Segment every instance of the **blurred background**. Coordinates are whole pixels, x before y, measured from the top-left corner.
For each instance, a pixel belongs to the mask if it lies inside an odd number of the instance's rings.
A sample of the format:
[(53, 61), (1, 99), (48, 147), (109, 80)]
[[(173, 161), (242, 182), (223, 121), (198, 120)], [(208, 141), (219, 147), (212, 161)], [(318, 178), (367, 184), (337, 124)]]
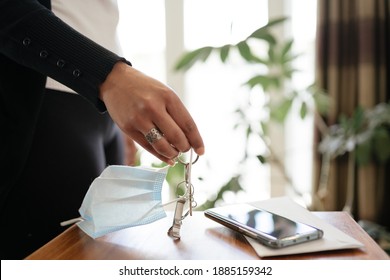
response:
[[(192, 168), (192, 181), (199, 210), (228, 203), (256, 201), (278, 196), (288, 196), (309, 209), (323, 211), (349, 211), (384, 248), (388, 248), (390, 185), (390, 106), (390, 5), (388, 0), (271, 0), (118, 0), (121, 12), (118, 36), (122, 45), (124, 56), (138, 69), (170, 85), (182, 99), (197, 123), (205, 141), (206, 153)], [(175, 185), (183, 179), (183, 170), (177, 165), (168, 178), (169, 187), (164, 188), (164, 201), (174, 197)], [(159, 165), (155, 158), (141, 151), (140, 162), (144, 165)]]

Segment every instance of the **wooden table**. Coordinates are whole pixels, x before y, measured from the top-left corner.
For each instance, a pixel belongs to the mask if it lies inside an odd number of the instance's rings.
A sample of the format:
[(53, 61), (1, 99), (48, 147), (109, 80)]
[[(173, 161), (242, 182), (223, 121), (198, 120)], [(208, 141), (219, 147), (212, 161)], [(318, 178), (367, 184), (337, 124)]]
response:
[[(220, 259), (224, 260), (233, 259), (260, 259), (253, 249), (242, 235), (220, 225), (204, 216), (203, 212), (194, 212), (193, 217), (187, 217), (183, 222), (181, 234), (182, 238), (178, 241), (173, 240), (166, 233), (172, 222), (172, 213), (168, 213), (168, 217), (151, 224), (119, 231), (94, 240), (88, 236), (74, 224), (60, 235), (32, 254), (26, 259), (39, 259), (43, 260), (52, 259), (79, 260), (84, 259), (119, 260), (123, 259), (176, 260), (197, 260)], [(313, 253), (274, 257), (265, 259), (296, 259), (300, 260), (305, 259), (389, 259), (389, 257), (365, 231), (345, 212), (312, 212), (317, 216), (364, 244), (364, 248)]]

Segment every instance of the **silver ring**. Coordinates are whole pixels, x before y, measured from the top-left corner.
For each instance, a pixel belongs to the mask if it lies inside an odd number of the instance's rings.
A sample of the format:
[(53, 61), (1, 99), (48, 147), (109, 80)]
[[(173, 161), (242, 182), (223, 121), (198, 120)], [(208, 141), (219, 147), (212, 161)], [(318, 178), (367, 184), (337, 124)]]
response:
[(152, 128), (145, 136), (146, 139), (149, 144), (153, 144), (157, 141), (161, 139), (163, 136), (163, 135), (160, 131), (160, 130), (156, 128)]

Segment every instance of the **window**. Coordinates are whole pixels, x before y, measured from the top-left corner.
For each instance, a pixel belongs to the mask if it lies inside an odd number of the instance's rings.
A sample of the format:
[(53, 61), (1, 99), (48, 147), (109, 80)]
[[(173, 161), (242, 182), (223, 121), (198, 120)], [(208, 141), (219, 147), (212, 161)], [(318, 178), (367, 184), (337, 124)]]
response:
[[(303, 121), (299, 116), (299, 112), (290, 117), (286, 127), (286, 155), (286, 167), (297, 190), (302, 193), (306, 204), (311, 204), (311, 200), (310, 196), (312, 188), (313, 180), (312, 174), (313, 170), (313, 131), (314, 127), (313, 118), (308, 115)], [(291, 36), (294, 40), (294, 52), (300, 55), (296, 61), (295, 66), (299, 71), (294, 75), (293, 82), (296, 89), (303, 89), (313, 83), (315, 79), (314, 59), (315, 49), (316, 27), (317, 5), (317, 1), (312, 1), (292, 0), (290, 5), (291, 23)]]
[[(241, 183), (245, 188), (245, 192), (233, 195), (226, 194), (225, 201), (230, 202), (254, 198), (263, 199), (269, 197), (269, 169), (265, 166), (261, 166), (257, 159), (241, 166), (240, 162), (244, 154), (245, 134), (241, 131), (233, 129), (237, 119), (234, 112), (244, 96), (248, 94), (246, 89), (241, 86), (244, 81), (250, 77), (245, 63), (240, 60), (230, 60), (228, 64), (222, 64), (216, 55), (203, 64), (197, 64), (187, 73), (185, 81), (185, 90), (189, 108), (197, 121), (200, 130), (203, 134), (206, 146), (206, 155), (193, 169), (193, 175), (203, 177), (204, 181), (198, 182), (196, 197), (199, 201), (210, 197), (232, 177), (238, 174), (243, 174)], [(268, 22), (267, 1), (251, 0), (228, 1), (224, 0), (213, 1), (201, 0), (184, 0), (184, 32), (185, 46), (189, 51), (206, 45), (219, 46), (229, 43), (235, 43), (243, 39), (256, 29)]]
[(166, 45), (165, 28), (165, 18), (164, 13), (165, 7), (164, 0), (140, 0), (136, 1), (118, 0), (120, 12), (120, 17), (118, 29), (118, 35), (122, 48), (124, 56), (131, 61), (134, 67), (143, 72), (162, 81), (166, 81), (165, 60), (165, 49)]
[[(203, 134), (206, 146), (206, 154), (193, 168), (192, 174), (196, 192), (196, 199), (199, 205), (212, 195), (233, 176), (239, 173), (243, 174), (241, 183), (245, 188), (245, 192), (224, 197), (227, 202), (233, 202), (265, 199), (271, 197), (271, 175), (267, 165), (262, 165), (255, 159), (244, 165), (238, 164), (242, 158), (245, 138), (243, 133), (233, 128), (236, 120), (233, 112), (248, 90), (240, 85), (250, 76), (250, 71), (242, 61), (233, 59), (227, 64), (222, 64), (217, 57), (212, 57), (205, 63), (196, 65), (183, 75), (172, 71), (174, 61), (186, 50), (190, 50), (207, 45), (218, 46), (231, 42), (237, 42), (268, 21), (268, 16), (272, 17), (276, 14), (284, 14), (291, 15), (291, 20), (286, 33), (294, 37), (297, 52), (305, 51), (306, 55), (297, 60), (297, 68), (304, 70), (303, 74), (297, 76), (294, 81), (298, 87), (307, 85), (313, 81), (313, 53), (315, 33), (316, 1), (288, 0), (269, 1), (265, 0), (166, 0), (148, 0), (136, 1), (118, 0), (121, 10), (119, 34), (125, 56), (131, 61), (136, 68), (164, 82), (168, 82), (183, 99)], [(311, 180), (312, 145), (311, 140), (311, 120), (302, 121), (293, 117), (289, 120), (285, 135), (289, 140), (288, 145), (282, 149), (285, 153), (284, 158), (293, 180), (302, 192), (310, 192)], [(263, 148), (255, 142), (252, 153), (257, 154)], [(144, 154), (146, 163), (156, 159)], [(293, 165), (295, 172), (290, 172)]]

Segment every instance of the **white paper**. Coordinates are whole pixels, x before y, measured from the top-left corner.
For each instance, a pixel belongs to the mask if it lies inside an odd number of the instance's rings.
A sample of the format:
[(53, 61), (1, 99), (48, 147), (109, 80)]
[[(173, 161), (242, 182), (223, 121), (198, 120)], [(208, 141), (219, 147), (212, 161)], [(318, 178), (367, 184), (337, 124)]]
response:
[(254, 239), (249, 237), (245, 237), (260, 257), (297, 254), (332, 250), (358, 248), (363, 247), (363, 244), (329, 224), (319, 218), (305, 208), (295, 202), (291, 198), (285, 197), (280, 197), (252, 203), (252, 205), (269, 211), (275, 213), (293, 220), (305, 223), (321, 229), (325, 232), (322, 239), (278, 249), (274, 249), (264, 246)]

